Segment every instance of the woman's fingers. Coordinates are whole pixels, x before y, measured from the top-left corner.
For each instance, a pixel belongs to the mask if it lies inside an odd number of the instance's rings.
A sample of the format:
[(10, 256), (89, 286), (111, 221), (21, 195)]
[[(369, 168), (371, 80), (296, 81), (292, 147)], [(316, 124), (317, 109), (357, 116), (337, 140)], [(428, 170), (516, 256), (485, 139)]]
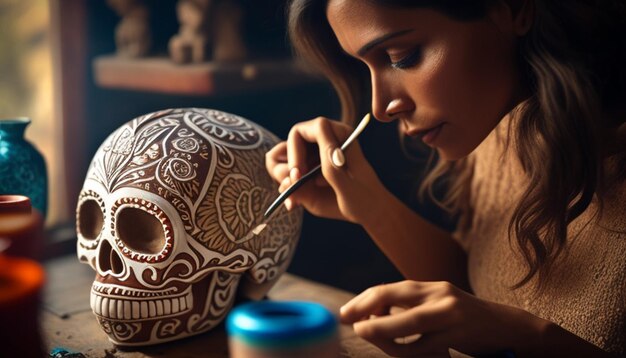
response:
[(353, 326), (355, 333), (366, 340), (381, 339), (393, 339), (442, 330), (450, 324), (451, 317), (446, 314), (446, 305), (439, 302), (433, 302), (420, 305), (401, 312), (380, 317), (371, 318), (367, 320), (356, 322)]
[[(368, 341), (378, 347), (390, 356), (397, 357), (433, 357), (450, 357), (449, 349), (445, 343), (445, 342), (435, 345), (431, 344), (430, 335), (424, 335), (416, 340), (412, 340), (408, 343), (402, 343), (402, 340), (385, 338), (374, 338)], [(441, 341), (441, 334), (434, 334), (438, 337), (437, 341)]]
[(414, 306), (422, 302), (425, 292), (423, 283), (413, 281), (403, 281), (394, 283), (376, 286), (370, 288), (366, 290), (341, 307), (340, 312), (340, 318), (343, 323), (352, 323), (382, 310), (388, 310), (390, 306), (409, 307)]
[(454, 316), (449, 314), (449, 305), (445, 299), (426, 303), (398, 313), (381, 317), (377, 317), (355, 323), (353, 326), (355, 333), (359, 336), (384, 350), (388, 354), (394, 356), (448, 356), (449, 343), (455, 341), (456, 337), (451, 336), (456, 330), (450, 331), (450, 327), (455, 325)]
[(280, 183), (284, 178), (288, 175), (289, 169), (287, 162), (287, 142), (280, 142), (266, 153), (265, 158), (266, 169), (271, 176), (275, 181)]
[(287, 175), (280, 183), (278, 188), (278, 192), (281, 193), (285, 191), (291, 184), (291, 181), (289, 177)]
[(325, 163), (330, 157), (330, 152), (340, 145), (338, 138), (348, 137), (349, 129), (345, 124), (327, 119), (322, 116), (312, 120), (296, 124), (291, 130), (288, 137), (287, 143), (288, 163), (290, 168), (298, 168), (301, 174), (311, 169), (309, 166), (310, 159), (313, 154), (309, 152), (311, 144), (316, 144), (318, 147), (320, 162)]

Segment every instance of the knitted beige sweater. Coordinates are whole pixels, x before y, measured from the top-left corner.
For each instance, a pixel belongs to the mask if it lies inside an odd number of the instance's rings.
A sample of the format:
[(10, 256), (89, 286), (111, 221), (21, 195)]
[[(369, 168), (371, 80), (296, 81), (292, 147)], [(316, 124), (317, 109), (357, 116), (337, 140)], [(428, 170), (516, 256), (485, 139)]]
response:
[(544, 290), (538, 295), (531, 283), (516, 290), (510, 289), (525, 273), (526, 266), (517, 248), (516, 239), (508, 240), (508, 225), (513, 209), (525, 187), (526, 178), (512, 148), (505, 145), (508, 122), (506, 118), (472, 154), (474, 172), (472, 180), (470, 206), (474, 214), (467, 218), (470, 226), (456, 232), (455, 236), (468, 253), (468, 269), (471, 286), (477, 296), (484, 299), (522, 308), (536, 315), (549, 320), (607, 351), (620, 355), (626, 355), (626, 183), (622, 182), (606, 199), (604, 212), (601, 217), (597, 217), (597, 204), (593, 204), (569, 226), (567, 248), (557, 262)]

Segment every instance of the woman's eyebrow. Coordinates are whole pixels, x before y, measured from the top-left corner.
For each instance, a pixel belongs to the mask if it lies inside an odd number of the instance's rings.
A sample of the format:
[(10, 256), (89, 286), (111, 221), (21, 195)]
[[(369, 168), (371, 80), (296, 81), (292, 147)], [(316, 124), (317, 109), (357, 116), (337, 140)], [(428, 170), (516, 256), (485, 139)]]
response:
[(358, 50), (357, 54), (362, 57), (369, 51), (373, 48), (384, 42), (388, 40), (405, 34), (414, 30), (412, 29), (408, 29), (386, 34), (374, 39), (367, 43)]

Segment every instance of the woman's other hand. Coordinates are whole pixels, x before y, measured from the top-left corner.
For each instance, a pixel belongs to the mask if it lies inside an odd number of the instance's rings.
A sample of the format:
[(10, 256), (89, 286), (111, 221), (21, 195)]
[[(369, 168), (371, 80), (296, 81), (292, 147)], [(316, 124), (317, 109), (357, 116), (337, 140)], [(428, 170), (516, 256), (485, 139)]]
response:
[(360, 224), (375, 212), (376, 194), (385, 191), (375, 172), (365, 158), (357, 141), (353, 142), (344, 152), (345, 162), (341, 167), (333, 164), (331, 159), (334, 150), (338, 149), (354, 128), (343, 123), (321, 117), (297, 124), (291, 129), (287, 141), (279, 143), (266, 154), (266, 167), (272, 178), (280, 184), (279, 192), (286, 190), (290, 185), (321, 162), (322, 173), (292, 194), (285, 202), (288, 209), (296, 205), (301, 205), (311, 213), (317, 216), (348, 221)]
[(449, 348), (468, 354), (491, 353), (510, 350), (520, 353), (519, 347), (524, 347), (523, 351), (532, 350), (532, 346), (539, 344), (540, 332), (544, 331), (550, 323), (523, 310), (482, 300), (446, 282), (431, 282), (404, 281), (400, 282), (372, 287), (354, 298), (342, 307), (340, 313), (342, 323), (352, 324), (356, 334), (374, 344), (391, 356), (449, 356)]

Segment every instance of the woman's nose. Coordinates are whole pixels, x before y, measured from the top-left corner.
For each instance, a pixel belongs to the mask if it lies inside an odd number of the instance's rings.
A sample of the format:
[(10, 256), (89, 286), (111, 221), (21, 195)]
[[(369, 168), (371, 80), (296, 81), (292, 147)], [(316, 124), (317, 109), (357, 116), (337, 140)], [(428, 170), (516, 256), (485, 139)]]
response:
[(398, 86), (393, 87), (387, 84), (388, 82), (378, 77), (372, 76), (372, 80), (371, 84), (372, 90), (372, 113), (380, 122), (389, 122), (397, 119), (399, 115), (411, 109), (411, 102), (403, 93)]

